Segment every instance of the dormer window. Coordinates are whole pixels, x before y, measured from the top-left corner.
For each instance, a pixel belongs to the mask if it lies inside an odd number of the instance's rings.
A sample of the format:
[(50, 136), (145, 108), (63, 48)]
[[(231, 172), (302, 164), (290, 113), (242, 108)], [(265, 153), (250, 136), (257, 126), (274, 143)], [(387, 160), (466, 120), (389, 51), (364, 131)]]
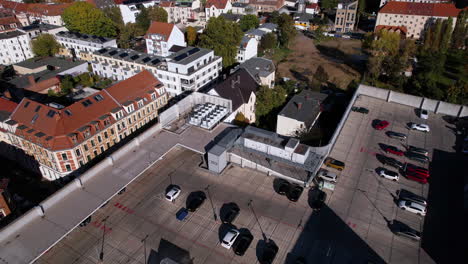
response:
[(156, 100), (156, 94), (154, 93), (151, 94), (151, 99), (154, 100)]
[(138, 108), (142, 108), (144, 105), (143, 100), (139, 100), (141, 101), (138, 101)]

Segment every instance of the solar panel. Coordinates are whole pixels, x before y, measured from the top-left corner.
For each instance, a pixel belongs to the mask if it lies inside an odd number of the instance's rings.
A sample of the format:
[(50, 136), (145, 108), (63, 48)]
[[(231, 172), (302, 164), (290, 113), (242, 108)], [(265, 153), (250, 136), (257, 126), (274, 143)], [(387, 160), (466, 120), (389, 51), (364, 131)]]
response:
[(198, 48), (194, 48), (189, 51), (188, 52), (189, 55), (191, 55), (201, 50)]
[(94, 99), (98, 102), (103, 100), (105, 98), (101, 95), (99, 94), (95, 96), (94, 95)]
[(106, 39), (102, 37), (98, 37), (99, 40), (104, 42)]
[(175, 61), (179, 61), (187, 57), (187, 54), (185, 53), (182, 54), (174, 58)]
[(141, 60), (145, 63), (151, 60), (151, 58), (149, 57), (147, 57)]
[(130, 57), (130, 59), (135, 60), (139, 58), (139, 56), (138, 55), (134, 55)]
[(120, 54), (119, 57), (123, 58), (129, 55), (128, 54), (128, 53), (125, 52), (125, 53)]
[(153, 64), (153, 65), (158, 63), (161, 61), (158, 59), (156, 59), (150, 62)]
[(114, 55), (118, 53), (118, 51), (114, 50), (110, 52), (109, 51), (109, 55), (113, 56)]
[(47, 116), (52, 118), (56, 113), (54, 110), (49, 110), (47, 114)]
[(104, 48), (97, 51), (101, 54), (106, 52), (108, 50)]

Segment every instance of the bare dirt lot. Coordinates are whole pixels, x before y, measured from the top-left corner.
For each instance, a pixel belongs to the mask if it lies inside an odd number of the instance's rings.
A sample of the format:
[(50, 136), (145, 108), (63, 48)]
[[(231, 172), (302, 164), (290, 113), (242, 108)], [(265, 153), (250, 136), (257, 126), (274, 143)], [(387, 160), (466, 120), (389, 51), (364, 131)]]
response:
[(329, 81), (340, 88), (346, 88), (351, 81), (360, 78), (360, 73), (355, 69), (358, 67), (351, 67), (347, 65), (352, 65), (350, 58), (354, 55), (360, 54), (361, 44), (360, 40), (342, 39), (334, 39), (323, 41), (316, 47), (313, 40), (300, 33), (296, 36), (295, 42), (289, 48), (293, 51), (285, 60), (281, 61), (277, 67), (278, 71), (278, 76), (283, 77), (287, 77), (297, 81), (309, 83), (311, 82), (318, 66), (321, 65), (329, 76)]

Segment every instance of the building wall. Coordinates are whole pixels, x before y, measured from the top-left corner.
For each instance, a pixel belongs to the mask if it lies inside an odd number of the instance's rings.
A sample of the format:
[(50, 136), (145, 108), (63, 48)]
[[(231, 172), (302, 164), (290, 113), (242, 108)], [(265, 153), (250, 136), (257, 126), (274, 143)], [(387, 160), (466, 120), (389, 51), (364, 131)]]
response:
[(186, 6), (163, 7), (163, 8), (168, 14), (168, 23), (181, 23), (185, 25), (187, 24), (189, 19), (197, 19), (198, 21), (198, 14), (196, 11), (196, 9), (200, 8), (200, 4), (201, 5), (199, 0), (194, 0), (189, 8), (189, 6)]
[[(232, 123), (239, 112), (243, 114), (250, 121), (248, 122), (253, 123), (256, 121), (255, 110), (256, 97), (255, 93), (252, 93), (250, 97), (248, 102), (243, 104), (237, 109), (233, 109), (233, 111), (229, 116), (225, 118), (224, 122), (228, 123)], [(211, 90), (214, 91), (214, 90), (215, 89)]]
[(119, 81), (127, 79), (131, 77), (137, 73), (145, 69), (151, 72), (155, 75), (157, 71), (156, 66), (151, 66), (144, 64), (140, 64), (110, 57), (92, 54), (92, 64), (93, 72), (97, 75)]
[(91, 53), (92, 53), (105, 47), (113, 47), (117, 48), (117, 44), (115, 39), (102, 43), (98, 43), (86, 41), (80, 39), (70, 38), (60, 36), (56, 36), (57, 41), (63, 46), (66, 51), (62, 51), (64, 55), (66, 54), (71, 57), (71, 51), (74, 50), (78, 58), (83, 60), (90, 61), (92, 58)]
[(249, 59), (253, 57), (257, 57), (258, 51), (258, 43), (256, 39), (255, 38), (251, 38), (248, 42), (246, 46), (246, 47), (238, 49), (237, 60), (239, 63), (242, 63)]
[(169, 49), (174, 45), (183, 46), (185, 47), (186, 45), (184, 33), (176, 26), (174, 26), (172, 31), (167, 41), (163, 38), (165, 37), (158, 34), (147, 34), (146, 40), (147, 52), (149, 54), (156, 55), (165, 57), (170, 55)]
[[(135, 23), (135, 19), (136, 17), (140, 12), (140, 11), (136, 6), (136, 4), (132, 4), (126, 5), (122, 4), (118, 6), (121, 12), (123, 21), (125, 24), (128, 23)], [(141, 4), (147, 8), (153, 6), (158, 3), (155, 1), (149, 1), (151, 2), (139, 3)]]
[(17, 63), (28, 59), (34, 57), (30, 44), (30, 39), (27, 34), (5, 39), (0, 39), (0, 64), (9, 65)]
[(410, 2), (427, 3), (441, 3), (450, 2), (450, 0), (380, 0), (380, 7), (381, 7), (386, 4), (386, 3), (391, 1), (406, 2)]
[(358, 2), (356, 1), (347, 5), (339, 4), (336, 12), (335, 25), (335, 31), (338, 32), (349, 32), (354, 30), (356, 20), (357, 16), (357, 12)]
[(217, 17), (223, 13), (227, 13), (228, 11), (232, 9), (232, 5), (230, 1), (228, 1), (225, 8), (223, 9), (218, 9), (214, 6), (212, 6), (209, 8), (205, 8), (206, 19), (207, 21), (212, 17)]
[(295, 136), (297, 131), (304, 129), (306, 129), (304, 122), (289, 118), (284, 116), (278, 115), (277, 120), (277, 124), (276, 133), (281, 135), (288, 136)]
[(275, 87), (274, 86), (275, 80), (275, 72), (273, 72), (268, 75), (269, 76), (264, 77), (260, 77), (260, 83), (261, 85), (265, 85), (271, 88)]

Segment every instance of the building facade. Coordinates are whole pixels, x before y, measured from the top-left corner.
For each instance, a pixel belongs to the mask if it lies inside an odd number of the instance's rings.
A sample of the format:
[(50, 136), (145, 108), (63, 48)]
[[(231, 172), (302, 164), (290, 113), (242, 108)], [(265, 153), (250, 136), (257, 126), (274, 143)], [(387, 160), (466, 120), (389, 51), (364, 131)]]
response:
[(69, 56), (83, 60), (90, 61), (92, 57), (91, 53), (106, 47), (113, 47), (117, 48), (117, 44), (115, 39), (93, 36), (94, 35), (83, 34), (76, 32), (62, 31), (56, 34), (56, 39), (63, 47), (60, 54), (64, 55)]
[(407, 29), (406, 36), (410, 38), (421, 39), (424, 35), (424, 31), (438, 19), (447, 19), (452, 16), (453, 22), (453, 26), (455, 26), (458, 14), (462, 9), (457, 9), (453, 3), (448, 4), (446, 3), (418, 3), (393, 1), (387, 3), (379, 12), (376, 21), (376, 29), (382, 26), (404, 27)]
[(18, 28), (19, 31), (24, 33), (28, 35), (30, 39), (34, 39), (40, 35), (43, 34), (50, 34), (55, 36), (58, 32), (64, 31), (68, 31), (68, 29), (64, 26), (60, 26), (48, 24), (40, 23), (36, 23), (30, 25)]
[(121, 12), (123, 21), (125, 24), (128, 23), (135, 23), (136, 16), (139, 14), (142, 7), (148, 8), (157, 4), (158, 4), (159, 1), (147, 0), (149, 1), (135, 0), (114, 0), (116, 4), (119, 8)]
[(217, 17), (223, 13), (226, 13), (232, 9), (232, 5), (230, 0), (207, 0), (206, 2), (205, 9), (206, 19), (208, 22), (211, 17)]
[(179, 46), (183, 47), (187, 46), (185, 39), (184, 33), (176, 26), (174, 24), (161, 22), (152, 22), (146, 33), (145, 38), (147, 53), (153, 55), (161, 56), (165, 57), (170, 55), (172, 52), (170, 51), (173, 46)]
[(448, 3), (453, 2), (450, 0), (380, 0), (380, 7), (384, 6), (387, 2), (396, 1), (401, 2), (405, 2), (422, 3)]
[(17, 63), (28, 59), (34, 57), (30, 44), (30, 39), (28, 35), (19, 31), (12, 31), (10, 32), (0, 33), (0, 64), (9, 65)]
[(6, 123), (13, 127), (7, 132), (12, 145), (29, 155), (33, 156), (38, 163), (43, 177), (49, 180), (56, 180), (69, 174), (88, 163), (122, 140), (153, 120), (157, 120), (159, 109), (167, 103), (167, 98), (164, 87), (149, 71), (144, 71), (127, 80), (118, 83), (108, 88), (83, 99), (65, 108), (58, 109), (24, 98)]
[(343, 2), (338, 4), (335, 20), (335, 26), (334, 30), (337, 32), (350, 32), (354, 30), (357, 17), (358, 1), (345, 1)]
[(281, 7), (285, 5), (285, 0), (249, 0), (249, 5), (257, 12), (271, 12), (279, 10)]
[(19, 21), (14, 15), (13, 13), (9, 12), (0, 12), (0, 33), (2, 33), (16, 30), (17, 28), (22, 26), (22, 25)]
[(64, 10), (68, 7), (72, 5), (72, 3), (56, 4), (34, 3), (22, 3), (0, 0), (0, 7), (1, 7), (14, 13), (16, 17), (20, 22), (24, 26), (29, 25), (36, 21), (42, 23), (63, 26), (64, 24), (61, 16)]
[(242, 63), (251, 58), (256, 57), (257, 57), (258, 49), (258, 42), (255, 38), (251, 38), (246, 36), (244, 36), (241, 41), (236, 58), (237, 62)]
[(201, 8), (200, 0), (195, 0), (191, 2), (187, 2), (167, 1), (161, 2), (159, 6), (163, 8), (168, 14), (168, 23), (182, 23), (184, 26), (195, 20), (200, 20), (200, 6)]
[(250, 59), (239, 65), (239, 67), (244, 69), (254, 78), (258, 85), (268, 86), (269, 88), (273, 88), (275, 84), (275, 66), (272, 60), (266, 59), (262, 57), (255, 57)]

